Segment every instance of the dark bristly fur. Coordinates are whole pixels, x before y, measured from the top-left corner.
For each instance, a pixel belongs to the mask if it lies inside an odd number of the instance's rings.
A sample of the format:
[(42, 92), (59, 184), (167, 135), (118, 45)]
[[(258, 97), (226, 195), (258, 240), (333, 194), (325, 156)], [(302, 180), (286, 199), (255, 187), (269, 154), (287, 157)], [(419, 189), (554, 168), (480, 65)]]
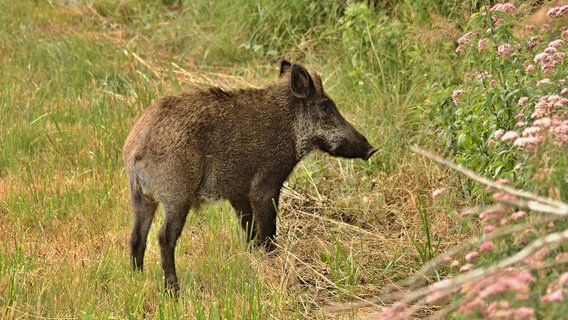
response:
[(377, 150), (342, 117), (332, 100), (325, 94), (319, 75), (307, 71), (303, 66), (282, 61), (279, 80), (263, 88), (227, 91), (217, 88), (165, 97), (147, 109), (134, 126), (125, 143), (123, 155), (129, 177), (134, 224), (130, 241), (132, 265), (134, 269), (142, 270), (147, 237), (158, 203), (164, 207), (165, 219), (159, 234), (159, 242), (166, 289), (178, 294), (179, 288), (174, 261), (174, 247), (184, 225), (189, 210), (204, 201), (225, 199), (230, 201), (248, 236), (248, 241), (255, 240), (268, 250), (272, 250), (276, 227), (276, 208), (283, 183), (298, 162), (313, 149), (320, 149), (334, 156), (367, 159)]

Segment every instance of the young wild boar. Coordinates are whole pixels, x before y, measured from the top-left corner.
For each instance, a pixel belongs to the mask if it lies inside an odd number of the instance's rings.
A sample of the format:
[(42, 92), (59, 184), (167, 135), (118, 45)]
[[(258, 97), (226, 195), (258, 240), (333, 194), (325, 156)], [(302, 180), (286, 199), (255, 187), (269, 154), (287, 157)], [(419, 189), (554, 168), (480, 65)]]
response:
[(172, 290), (177, 294), (179, 288), (174, 261), (174, 248), (181, 233), (189, 210), (204, 201), (225, 199), (230, 201), (250, 241), (256, 239), (256, 243), (272, 251), (276, 228), (276, 210), (282, 185), (297, 163), (312, 150), (320, 149), (333, 156), (367, 159), (377, 150), (342, 117), (335, 104), (324, 91), (320, 75), (308, 72), (303, 66), (282, 61), (279, 80), (263, 88), (227, 91), (217, 88), (165, 97), (147, 109), (134, 126), (125, 143), (123, 157), (129, 178), (134, 224), (130, 240), (132, 268), (142, 270), (147, 237), (158, 204), (162, 204), (165, 215), (164, 223), (159, 232), (159, 243), (166, 290)]

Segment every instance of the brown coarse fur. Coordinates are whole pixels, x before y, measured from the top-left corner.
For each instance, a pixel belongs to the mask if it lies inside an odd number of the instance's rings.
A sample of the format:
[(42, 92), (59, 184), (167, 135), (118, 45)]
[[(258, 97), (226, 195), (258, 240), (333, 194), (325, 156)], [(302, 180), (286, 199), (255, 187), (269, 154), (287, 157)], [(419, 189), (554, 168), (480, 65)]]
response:
[(135, 269), (142, 269), (147, 236), (158, 204), (162, 205), (165, 215), (164, 223), (159, 233), (159, 239), (166, 289), (172, 289), (176, 295), (179, 289), (174, 262), (174, 248), (190, 209), (207, 200), (229, 200), (250, 240), (256, 240), (268, 250), (272, 250), (276, 229), (276, 213), (281, 187), (296, 164), (312, 150), (319, 149), (336, 156), (367, 159), (377, 150), (341, 116), (332, 100), (325, 94), (319, 75), (307, 71), (303, 66), (282, 61), (279, 80), (263, 88), (227, 91), (217, 88), (191, 92), (163, 98), (146, 110), (134, 126), (125, 143), (123, 154), (127, 172), (129, 176), (134, 225), (130, 241), (132, 264)]

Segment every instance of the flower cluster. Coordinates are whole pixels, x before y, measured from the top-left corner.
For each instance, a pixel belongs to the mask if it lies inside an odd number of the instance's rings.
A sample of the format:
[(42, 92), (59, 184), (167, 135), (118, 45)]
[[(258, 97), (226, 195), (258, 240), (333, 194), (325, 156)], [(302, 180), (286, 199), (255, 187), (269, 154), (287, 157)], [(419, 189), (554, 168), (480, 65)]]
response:
[(566, 14), (568, 14), (568, 5), (566, 5), (564, 6), (552, 8), (548, 11), (547, 15), (551, 17), (560, 17)]
[[(519, 98), (517, 104), (520, 109), (516, 117), (517, 121), (515, 128), (521, 131), (511, 130), (507, 131), (500, 129), (494, 132), (493, 138), (488, 141), (488, 146), (495, 146), (498, 140), (505, 142), (511, 141), (515, 147), (532, 149), (548, 140), (559, 147), (568, 145), (568, 98), (564, 97), (568, 94), (568, 88), (564, 87), (565, 78), (555, 82), (549, 78), (536, 80), (535, 86), (550, 90), (555, 84), (561, 94), (549, 94), (538, 97), (533, 97), (534, 105), (530, 105), (531, 98), (524, 96)], [(566, 39), (556, 39), (549, 42), (544, 50), (536, 54), (530, 63), (526, 64), (525, 71), (528, 75), (533, 72), (538, 65), (542, 74), (549, 75), (565, 62), (565, 55)], [(508, 57), (513, 49), (507, 42), (498, 47), (498, 55)], [(527, 44), (527, 48), (531, 49), (542, 43), (542, 36), (531, 36)], [(567, 10), (568, 6), (551, 9), (551, 16), (557, 17)], [(530, 114), (530, 119), (524, 116), (529, 107), (535, 107)]]
[(559, 50), (562, 45), (565, 41), (558, 39), (549, 43), (548, 47), (541, 53), (535, 55), (534, 59), (534, 63), (541, 66), (541, 70), (544, 74), (548, 74), (558, 66), (563, 60), (566, 55), (566, 53)]
[(514, 47), (510, 44), (508, 43), (507, 43), (500, 45), (498, 48), (498, 53), (500, 56), (507, 57), (514, 51)]
[(469, 32), (467, 33), (458, 39), (458, 43), (459, 45), (456, 49), (456, 53), (460, 53), (466, 50), (466, 45), (470, 44), (473, 42), (471, 40), (477, 35), (473, 32)]
[[(492, 7), (489, 10), (488, 6), (484, 6), (481, 11), (485, 14), (489, 11), (493, 12), (498, 11), (506, 12), (507, 13), (511, 13), (515, 12), (516, 8), (515, 7), (512, 3), (499, 3), (501, 4), (496, 4)], [(491, 17), (495, 25), (500, 25), (504, 24), (504, 20), (497, 15), (492, 13)]]
[[(513, 146), (523, 148), (537, 146), (548, 139), (556, 146), (560, 147), (568, 145), (568, 111), (566, 110), (568, 105), (568, 99), (557, 95), (548, 95), (539, 98), (534, 107), (534, 111), (530, 117), (534, 120), (529, 127), (525, 121), (517, 121), (516, 128), (524, 128), (520, 136), (516, 131), (512, 130), (506, 132), (502, 129), (495, 131), (493, 137), (504, 142), (509, 141), (513, 141)], [(519, 99), (519, 105), (523, 105), (528, 101), (528, 97), (523, 97)], [(524, 113), (519, 113), (516, 118), (519, 119), (524, 119)], [(489, 146), (495, 145), (494, 140), (490, 140)]]
[(516, 9), (514, 5), (511, 3), (501, 3), (503, 4), (498, 4), (494, 5), (491, 9), (491, 11), (501, 11), (509, 13), (513, 13)]
[[(458, 39), (456, 51), (462, 60), (458, 86), (446, 88), (439, 84), (440, 94), (433, 107), (436, 112), (433, 118), (440, 140), (454, 160), (474, 171), (490, 177), (507, 177), (511, 181), (497, 180), (498, 183), (535, 190), (551, 197), (565, 196), (564, 184), (556, 181), (565, 181), (565, 160), (568, 143), (568, 85), (567, 78), (568, 28), (556, 24), (525, 27), (519, 35), (508, 28), (516, 25), (512, 22), (515, 5), (504, 3), (485, 8), (471, 18), (468, 32)], [(500, 271), (481, 276), (475, 275), (480, 266), (498, 266), (504, 261), (503, 256), (510, 254), (508, 247), (525, 248), (537, 238), (556, 228), (562, 228), (561, 222), (534, 224), (534, 209), (516, 205), (525, 201), (511, 194), (495, 192), (492, 199), (500, 204), (484, 210), (465, 210), (462, 216), (475, 214), (474, 219), (481, 222), (482, 233), (478, 246), (440, 260), (451, 270), (462, 275), (439, 281), (448, 286), (432, 287), (432, 296), (425, 300), (429, 303), (452, 292), (451, 299), (461, 301), (459, 312), (484, 318), (505, 319), (533, 319), (549, 313), (541, 306), (566, 300), (568, 292), (568, 271), (555, 278), (554, 271), (539, 272), (538, 284), (532, 270), (541, 270), (546, 257), (553, 249), (539, 251), (517, 264), (503, 266)], [(549, 16), (555, 18), (568, 14), (568, 6), (550, 9)], [(444, 192), (436, 189), (431, 196), (438, 199)], [(460, 283), (459, 279), (476, 278)]]
[(433, 191), (432, 196), (433, 199), (435, 199), (442, 195), (443, 194), (447, 192), (447, 188), (443, 187), (438, 189), (437, 189)]
[(383, 309), (378, 318), (379, 319), (397, 319), (401, 317), (405, 314), (405, 312), (408, 307), (401, 303), (396, 303), (391, 306)]
[(452, 94), (452, 100), (457, 106), (459, 98), (464, 94), (464, 91), (462, 90), (454, 90)]
[(542, 296), (541, 299), (544, 302), (561, 302), (564, 300), (564, 296), (568, 293), (568, 272), (564, 272), (564, 273), (560, 275), (558, 279), (554, 281), (548, 286), (546, 295)]
[(481, 313), (488, 318), (531, 319), (535, 318), (533, 309), (525, 307), (517, 308), (513, 308), (509, 302), (505, 301), (490, 301), (494, 298), (507, 292), (513, 293), (518, 300), (527, 300), (529, 297), (529, 285), (537, 280), (528, 270), (510, 268), (499, 273), (488, 276), (478, 282), (468, 284), (463, 286), (461, 290), (463, 294), (467, 297), (468, 302), (460, 306), (459, 311), (465, 314), (470, 314)]

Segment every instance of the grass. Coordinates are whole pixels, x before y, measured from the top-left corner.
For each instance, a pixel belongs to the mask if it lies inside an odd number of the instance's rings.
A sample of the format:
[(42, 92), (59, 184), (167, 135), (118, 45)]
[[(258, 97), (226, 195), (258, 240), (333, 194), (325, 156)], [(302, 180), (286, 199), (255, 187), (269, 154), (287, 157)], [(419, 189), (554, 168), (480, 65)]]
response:
[[(380, 292), (383, 285), (402, 279), (417, 269), (425, 259), (423, 250), (441, 249), (468, 236), (471, 230), (464, 228), (448, 237), (448, 228), (462, 223), (450, 211), (464, 201), (456, 196), (441, 210), (428, 196), (448, 174), (407, 150), (417, 131), (411, 117), (424, 81), (409, 81), (412, 65), (402, 66), (406, 73), (401, 76), (396, 69), (383, 66), (380, 78), (366, 77), (363, 91), (354, 91), (346, 62), (336, 54), (341, 36), (321, 27), (334, 19), (338, 11), (329, 12), (326, 20), (302, 21), (294, 12), (323, 10), (310, 2), (299, 1), (255, 6), (247, 1), (200, 1), (179, 8), (162, 4), (167, 1), (0, 1), (0, 242), (0, 318), (190, 318), (205, 319), (326, 318), (319, 308), (336, 302), (358, 300)], [(248, 250), (230, 207), (224, 202), (191, 213), (176, 251), (178, 273), (182, 283), (182, 298), (177, 301), (164, 297), (156, 233), (162, 217), (159, 213), (149, 238), (145, 273), (134, 273), (130, 270), (127, 243), (131, 226), (126, 179), (121, 159), (121, 147), (134, 121), (156, 98), (195, 86), (216, 85), (227, 87), (259, 86), (277, 76), (277, 61), (283, 56), (319, 68), (327, 88), (349, 120), (353, 121), (381, 149), (369, 163), (336, 159), (317, 153), (302, 162), (291, 176), (282, 195), (278, 236), (280, 255), (270, 256), (256, 250)], [(386, 54), (373, 47), (373, 58), (381, 62)]]

